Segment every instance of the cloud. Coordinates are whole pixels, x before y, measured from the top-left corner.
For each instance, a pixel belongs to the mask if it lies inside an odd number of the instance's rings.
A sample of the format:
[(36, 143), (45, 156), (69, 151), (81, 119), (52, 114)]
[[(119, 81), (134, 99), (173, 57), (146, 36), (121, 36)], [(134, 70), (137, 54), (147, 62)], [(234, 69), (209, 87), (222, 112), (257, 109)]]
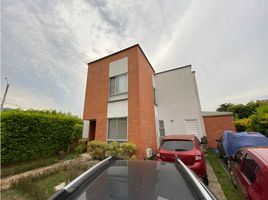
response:
[[(267, 97), (265, 88), (268, 83), (266, 76), (268, 73), (266, 52), (268, 52), (268, 26), (267, 1), (256, 2), (239, 0), (231, 3), (226, 1), (215, 2), (210, 0), (204, 1), (164, 1), (160, 0), (150, 1), (139, 0), (130, 2), (121, 0), (113, 1), (82, 0), (68, 1), (15, 0), (2, 2), (1, 37), (2, 61), (2, 91), (4, 84), (3, 77), (8, 77), (11, 86), (9, 97), (13, 99), (12, 102), (26, 106), (36, 105), (38, 97), (42, 108), (53, 108), (72, 112), (80, 116), (83, 108), (87, 70), (87, 63), (137, 43), (140, 44), (156, 71), (192, 64), (196, 74), (200, 97), (203, 108), (214, 109), (217, 104), (241, 94), (240, 101), (251, 98), (256, 99), (262, 96)], [(249, 95), (245, 92), (259, 90), (260, 92)]]

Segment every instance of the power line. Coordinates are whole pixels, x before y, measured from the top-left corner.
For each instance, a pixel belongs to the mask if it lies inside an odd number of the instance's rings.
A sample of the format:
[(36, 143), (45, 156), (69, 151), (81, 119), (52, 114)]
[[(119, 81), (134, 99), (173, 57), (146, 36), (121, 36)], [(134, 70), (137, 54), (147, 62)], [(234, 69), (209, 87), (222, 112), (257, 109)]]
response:
[[(45, 50), (42, 49), (31, 45), (12, 35), (5, 32), (6, 31), (1, 30), (2, 34), (3, 33), (9, 37), (17, 41), (18, 42), (20, 42), (16, 44), (19, 44), (20, 43), (33, 49), (38, 51), (44, 55), (45, 55), (51, 59), (54, 61), (52, 62), (56, 62), (65, 67), (67, 67), (58, 61), (56, 60), (55, 60), (54, 56), (50, 53)], [(80, 62), (82, 61), (76, 61), (81, 64), (85, 65), (87, 64)], [(85, 68), (81, 68), (82, 70), (86, 70)], [(15, 49), (17, 52), (18, 50), (19, 49)], [(11, 49), (13, 50), (15, 50), (13, 49)], [(71, 54), (70, 56), (72, 56)], [(82, 73), (84, 73), (83, 71)]]

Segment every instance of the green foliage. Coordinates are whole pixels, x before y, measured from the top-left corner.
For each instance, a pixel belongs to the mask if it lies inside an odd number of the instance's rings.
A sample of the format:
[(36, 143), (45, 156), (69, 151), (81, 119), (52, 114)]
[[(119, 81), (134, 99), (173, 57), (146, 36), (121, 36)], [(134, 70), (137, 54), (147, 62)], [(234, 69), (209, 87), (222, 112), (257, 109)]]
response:
[(120, 143), (114, 141), (112, 142), (107, 144), (107, 155), (112, 156), (117, 156), (119, 157), (121, 155), (122, 149), (120, 146)]
[(107, 156), (116, 156), (125, 159), (135, 159), (135, 157), (134, 155), (136, 151), (136, 145), (134, 144), (125, 142), (121, 143), (115, 141), (106, 143), (107, 142), (97, 141), (92, 141), (88, 143), (88, 148), (89, 154), (93, 157), (97, 159), (104, 159), (106, 155)]
[(131, 143), (121, 143), (120, 146), (122, 150), (121, 153), (121, 157), (126, 159), (130, 159), (133, 155), (134, 157), (134, 155), (136, 151), (136, 145)]
[(106, 142), (98, 141), (92, 141), (88, 143), (88, 150), (90, 155), (94, 158), (102, 160), (105, 158), (105, 154), (107, 147), (107, 146)]
[(249, 130), (250, 122), (251, 121), (247, 118), (243, 118), (245, 119), (239, 119), (235, 120), (234, 124), (235, 122), (236, 131), (241, 132), (243, 132)]
[(265, 105), (258, 108), (256, 113), (250, 116), (250, 126), (251, 130), (253, 130), (259, 132), (268, 136), (268, 105)]
[(216, 110), (216, 111), (221, 112), (229, 112), (229, 108), (234, 105), (230, 103), (224, 103), (226, 104), (221, 104)]
[(58, 113), (54, 111), (38, 111), (30, 110), (26, 111), (16, 110), (10, 110), (1, 112), (1, 163), (12, 163), (27, 160), (32, 160), (38, 158), (47, 157), (55, 154), (60, 151), (66, 151), (71, 142), (72, 138), (76, 137), (79, 128), (76, 125), (77, 123), (82, 124), (80, 119), (69, 114)]
[(88, 140), (86, 139), (79, 139), (78, 144), (78, 145), (75, 150), (77, 154), (80, 154), (86, 152), (87, 148), (87, 146)]
[(264, 105), (268, 105), (266, 104), (268, 103), (259, 101), (255, 102), (251, 101), (252, 102), (248, 102), (246, 105), (240, 104), (233, 104), (229, 103), (221, 104), (217, 109), (217, 111), (220, 111), (233, 112), (234, 117), (237, 119), (242, 119), (247, 118), (256, 112), (257, 108), (258, 108)]

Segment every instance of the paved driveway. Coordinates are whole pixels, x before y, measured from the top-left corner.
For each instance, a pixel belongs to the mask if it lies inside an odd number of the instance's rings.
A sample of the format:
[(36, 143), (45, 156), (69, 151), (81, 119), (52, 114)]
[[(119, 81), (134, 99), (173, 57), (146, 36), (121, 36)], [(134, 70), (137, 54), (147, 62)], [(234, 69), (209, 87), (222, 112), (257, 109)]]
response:
[(208, 161), (206, 163), (207, 171), (209, 182), (209, 188), (215, 195), (219, 200), (226, 200), (226, 198), (222, 190), (221, 185), (220, 185), (216, 176), (211, 166)]

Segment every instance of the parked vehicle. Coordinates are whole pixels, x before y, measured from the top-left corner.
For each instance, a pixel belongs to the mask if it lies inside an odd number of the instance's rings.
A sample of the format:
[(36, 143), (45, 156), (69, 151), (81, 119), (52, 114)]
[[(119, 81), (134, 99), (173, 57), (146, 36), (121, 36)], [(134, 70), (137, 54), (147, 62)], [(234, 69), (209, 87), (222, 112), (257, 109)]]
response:
[(245, 199), (254, 200), (268, 200), (268, 191), (267, 187), (268, 179), (268, 147), (246, 147), (248, 148), (243, 148), (237, 152), (235, 156), (229, 161), (229, 172), (233, 183), (240, 191)]
[(161, 144), (156, 155), (157, 155), (157, 160), (161, 161), (174, 162), (176, 161), (176, 158), (180, 158), (185, 165), (186, 165), (192, 170), (200, 177), (203, 179), (205, 184), (208, 185), (209, 182), (207, 177), (206, 168), (206, 162), (204, 156), (204, 154), (200, 147), (200, 143), (198, 139), (195, 135), (169, 135), (171, 136), (166, 136), (162, 139)]
[(217, 199), (204, 184), (200, 181), (198, 177), (177, 158), (175, 164), (160, 161), (138, 160), (114, 160), (111, 156), (87, 171), (49, 198), (49, 200), (60, 200), (64, 199), (69, 200), (92, 200), (111, 199), (118, 200), (125, 199), (146, 200), (169, 199), (186, 199), (184, 200), (201, 199), (212, 200)]
[(224, 131), (224, 133), (222, 137), (218, 140), (218, 145), (217, 147), (220, 157), (224, 158), (225, 160), (231, 156), (233, 156), (239, 149), (243, 147), (260, 146), (268, 146), (268, 138), (262, 134), (261, 133), (253, 132), (240, 132), (228, 131)]

